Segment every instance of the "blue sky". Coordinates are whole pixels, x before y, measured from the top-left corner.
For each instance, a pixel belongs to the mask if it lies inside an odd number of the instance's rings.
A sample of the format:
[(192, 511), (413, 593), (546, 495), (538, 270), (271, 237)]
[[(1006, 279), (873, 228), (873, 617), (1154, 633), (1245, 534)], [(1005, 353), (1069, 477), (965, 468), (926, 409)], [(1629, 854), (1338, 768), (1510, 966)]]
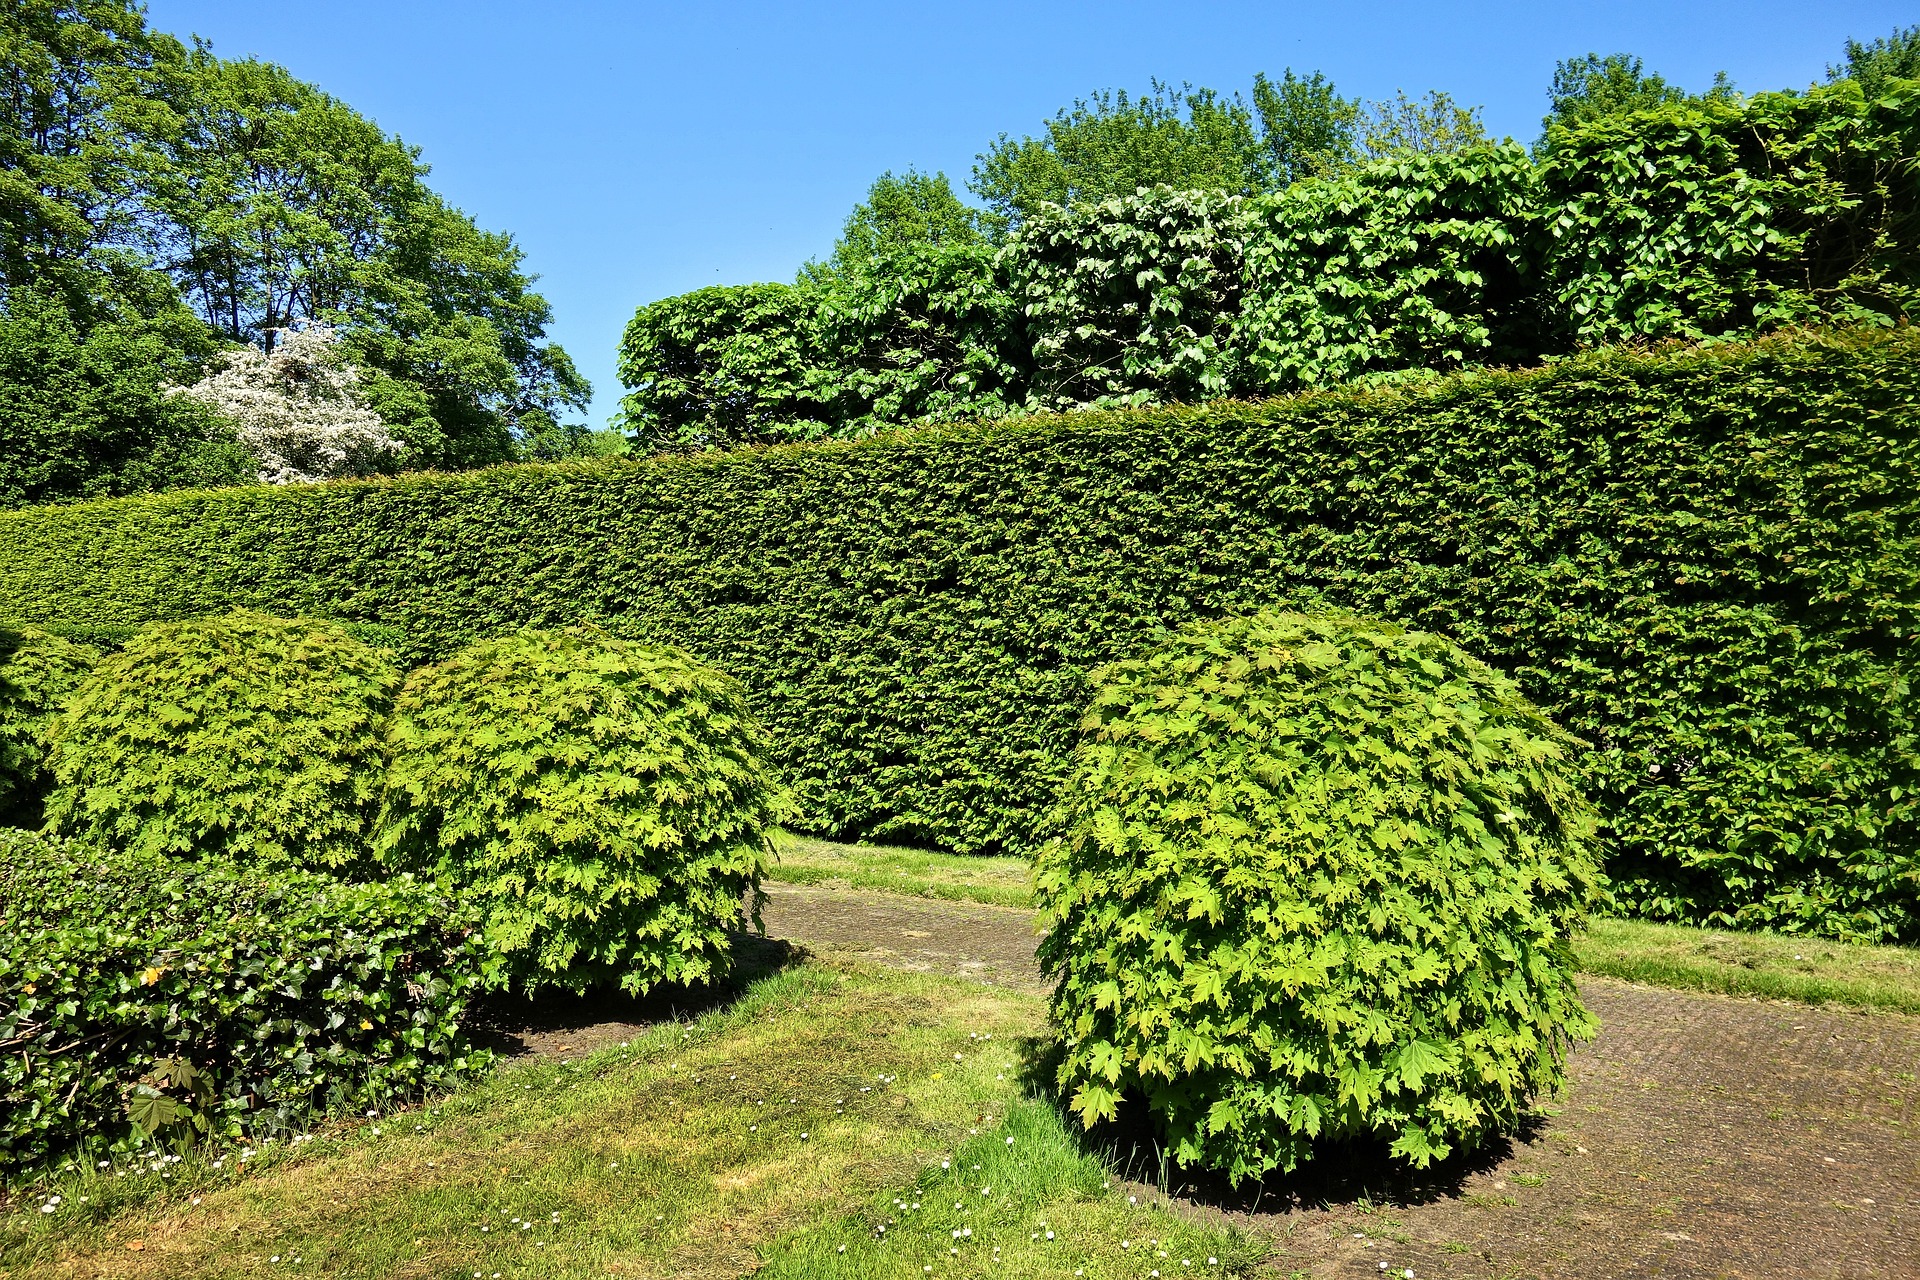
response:
[(325, 0), (317, 4), (149, 0), (150, 24), (180, 36), (205, 35), (222, 56), (254, 55), (281, 63), (425, 150), (435, 187), (487, 227), (514, 233), (557, 314), (552, 332), (596, 385), (595, 426), (616, 409), (615, 344), (637, 305), (708, 284), (790, 279), (803, 260), (828, 253), (846, 213), (883, 169), (945, 170), (961, 188), (977, 153), (1000, 132), (1035, 133), (1054, 110), (1099, 87), (1145, 88), (1149, 78), (1244, 90), (1258, 71), (1323, 70), (1345, 94), (1372, 97), (1440, 88), (1484, 109), (1491, 132), (1533, 138), (1555, 61), (1589, 52), (1631, 51), (1670, 80), (1700, 90), (1723, 68), (1743, 91), (1802, 86), (1820, 78), (1849, 36), (1867, 40), (1920, 20), (1920, 5), (1875, 0), (1425, 4), (1161, 3), (751, 4)]

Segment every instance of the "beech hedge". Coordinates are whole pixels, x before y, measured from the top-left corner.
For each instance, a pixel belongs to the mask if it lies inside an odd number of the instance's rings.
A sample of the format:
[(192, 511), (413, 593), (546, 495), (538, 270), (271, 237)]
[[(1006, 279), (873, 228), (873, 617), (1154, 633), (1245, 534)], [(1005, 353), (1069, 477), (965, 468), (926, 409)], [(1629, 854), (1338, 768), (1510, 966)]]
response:
[(796, 789), (802, 829), (852, 838), (928, 843), (960, 851), (1034, 850), (1070, 756), (1092, 669), (1141, 649), (1165, 627), (1260, 606), (1340, 608), (1443, 634), (1503, 671), (1586, 746), (1579, 763), (1603, 824), (1613, 891), (1646, 916), (1920, 941), (1920, 778), (1911, 674), (1920, 660), (1920, 336), (1905, 328), (1783, 335), (1747, 344), (1598, 352), (1528, 372), (1475, 371), (1413, 385), (1339, 388), (1269, 401), (1050, 416), (813, 445), (300, 487), (167, 494), (0, 514), (0, 611), (74, 633), (247, 607), (392, 627), (409, 662), (441, 659), (479, 637), (588, 620), (629, 638), (677, 645), (747, 684), (777, 772)]
[(462, 1025), (470, 1002), (494, 977), (474, 910), (402, 875), (385, 884), (348, 884), (318, 873), (103, 850), (0, 828), (0, 1044), (0, 1167), (34, 1166), (154, 1143), (179, 1147), (207, 1138), (254, 1138), (306, 1127), (317, 1113), (393, 1105), (451, 1085), (492, 1063), (491, 1052), (473, 1046)]

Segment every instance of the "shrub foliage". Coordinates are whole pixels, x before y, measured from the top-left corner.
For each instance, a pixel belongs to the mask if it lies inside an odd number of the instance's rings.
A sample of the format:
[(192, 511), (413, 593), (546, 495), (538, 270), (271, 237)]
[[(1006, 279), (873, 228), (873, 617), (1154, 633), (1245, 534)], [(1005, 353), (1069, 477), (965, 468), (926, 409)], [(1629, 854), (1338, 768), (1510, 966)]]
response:
[(1124, 1094), (1143, 1094), (1180, 1164), (1205, 1164), (1237, 1181), (1299, 1164), (1315, 1138), (1387, 1137), (1394, 1153), (1420, 1166), (1515, 1123), (1532, 1098), (1561, 1084), (1564, 1049), (1595, 1027), (1577, 997), (1569, 936), (1598, 892), (1591, 813), (1568, 761), (1568, 741), (1504, 677), (1437, 636), (1345, 616), (1265, 613), (1191, 625), (1147, 655), (1102, 668), (1056, 819), (1063, 834), (1037, 856), (1035, 890), (1051, 928), (1040, 954), (1060, 976), (1052, 1008), (1067, 1046), (1058, 1077), (1085, 1122), (1113, 1119)]
[(1620, 339), (1725, 337), (1800, 322), (1892, 324), (1914, 315), (1920, 270), (1920, 81), (1887, 81), (1869, 93), (1850, 80), (1804, 92), (1689, 100), (1552, 127), (1536, 155), (1512, 143), (1385, 158), (1251, 199), (1164, 187), (1087, 203), (1031, 209), (996, 256), (973, 243), (887, 256), (831, 287), (764, 285), (706, 289), (641, 307), (621, 346), (627, 426), (645, 443), (692, 447), (866, 435), (883, 425), (1295, 391), (1358, 378), (1403, 378), (1476, 365), (1531, 363)]
[(780, 804), (761, 762), (762, 751), (741, 685), (677, 652), (618, 640), (593, 629), (525, 632), (480, 643), (407, 678), (388, 734), (388, 779), (376, 850), (385, 863), (431, 873), (485, 910), (487, 936), (517, 987), (618, 985), (636, 994), (662, 982), (707, 982), (727, 972), (729, 934), (740, 922), (744, 898), (758, 917), (759, 875)]
[(1263, 605), (1329, 605), (1444, 632), (1500, 668), (1590, 748), (1580, 761), (1609, 833), (1608, 869), (1622, 903), (1654, 917), (1920, 941), (1920, 739), (1910, 681), (1920, 653), (1920, 335), (1899, 330), (1775, 338), (1748, 346), (1592, 354), (1532, 372), (1475, 372), (1412, 387), (1331, 390), (1290, 399), (1043, 418), (809, 447), (248, 492), (188, 493), (0, 515), (0, 601), (15, 621), (96, 629), (246, 606), (282, 613), (320, 612), (403, 631), (410, 661), (440, 659), (479, 637), (588, 619), (647, 643), (675, 643), (748, 684), (778, 772), (797, 790), (805, 830), (966, 850), (1035, 848), (1070, 754), (1090, 670), (1137, 651), (1159, 628)]
[(316, 1112), (396, 1103), (451, 1084), (492, 1059), (469, 1044), (461, 1025), (468, 1003), (485, 984), (489, 962), (470, 909), (402, 876), (386, 884), (353, 885), (301, 870), (186, 861), (143, 853), (116, 853), (0, 829), (0, 1043), (0, 1165), (39, 1165), (71, 1155), (128, 1149), (145, 1139), (183, 1145), (205, 1137), (257, 1137), (307, 1125)]
[(53, 717), (100, 655), (97, 649), (33, 628), (14, 630), (0, 627), (0, 824), (36, 827), (49, 780), (45, 770), (47, 739)]
[(356, 639), (338, 624), (237, 610), (219, 617), (150, 625), (99, 664), (74, 693), (52, 736), (50, 765), (56, 784), (46, 805), (48, 830), (125, 850), (338, 868), (360, 859), (381, 783), (380, 729), (400, 677), (384, 653)]

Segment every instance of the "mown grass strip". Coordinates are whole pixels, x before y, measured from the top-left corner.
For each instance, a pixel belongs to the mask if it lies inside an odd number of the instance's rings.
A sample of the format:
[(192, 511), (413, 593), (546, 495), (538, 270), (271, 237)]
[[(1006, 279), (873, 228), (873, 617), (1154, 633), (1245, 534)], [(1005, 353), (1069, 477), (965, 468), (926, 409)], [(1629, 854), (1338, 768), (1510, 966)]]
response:
[(1598, 917), (1575, 946), (1580, 966), (1585, 972), (1667, 987), (1920, 1014), (1920, 948), (1852, 945), (1822, 939), (1772, 933), (1744, 933)]
[(777, 882), (805, 884), (840, 882), (855, 888), (914, 896), (1013, 907), (1031, 907), (1031, 885), (1028, 862), (1022, 858), (956, 855), (901, 848), (840, 844), (783, 834), (777, 842), (777, 861), (769, 868), (769, 878)]
[[(1043, 1028), (1043, 1006), (1031, 996), (933, 977), (809, 963), (759, 980), (734, 1005), (692, 1023), (661, 1023), (639, 1039), (573, 1063), (537, 1062), (511, 1068), (434, 1106), (341, 1127), (293, 1148), (281, 1143), (248, 1157), (70, 1176), (15, 1204), (0, 1224), (0, 1273), (8, 1276), (231, 1277), (273, 1274), (357, 1277), (733, 1277), (786, 1257), (867, 1258), (878, 1243), (836, 1252), (894, 1188), (936, 1187), (946, 1175), (971, 1177), (995, 1143), (993, 1175), (1019, 1199), (977, 1214), (973, 1250), (924, 1275), (985, 1275), (993, 1249), (1031, 1244), (1017, 1227), (1037, 1207), (1085, 1259), (1059, 1273), (1039, 1265), (1028, 1274), (1144, 1275), (1102, 1267), (1094, 1243), (1109, 1235), (1180, 1240), (1186, 1253), (1231, 1260), (1248, 1256), (1245, 1242), (1175, 1223), (1162, 1211), (1088, 1185), (1097, 1162), (1079, 1152), (1049, 1106), (1030, 1100), (1021, 1070), (1023, 1039)], [(863, 1274), (902, 1274), (883, 1248)], [(52, 1214), (36, 1208), (53, 1194), (61, 1201)]]
[[(1601, 917), (1592, 920), (1587, 933), (1576, 942), (1576, 956), (1583, 972), (1672, 988), (1920, 1014), (1920, 948), (1855, 945), (1787, 934), (1735, 932)], [(1031, 905), (1027, 862), (1020, 858), (952, 855), (911, 850), (848, 845), (784, 836), (771, 879), (796, 883), (840, 882), (862, 889), (1005, 906)]]

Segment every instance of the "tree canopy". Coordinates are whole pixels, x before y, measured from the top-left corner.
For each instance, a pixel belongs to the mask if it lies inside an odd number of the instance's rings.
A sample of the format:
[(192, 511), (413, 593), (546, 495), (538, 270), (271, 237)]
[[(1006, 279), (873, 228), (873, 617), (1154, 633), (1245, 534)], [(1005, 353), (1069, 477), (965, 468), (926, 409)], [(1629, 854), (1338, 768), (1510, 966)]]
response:
[[(1572, 126), (1600, 118), (1695, 100), (1695, 96), (1657, 74), (1645, 72), (1641, 58), (1620, 52), (1603, 56), (1591, 52), (1580, 58), (1565, 59), (1557, 64), (1548, 93), (1549, 111), (1542, 123), (1543, 141), (1553, 126)], [(1724, 71), (1717, 73), (1712, 87), (1698, 99), (1706, 101), (1728, 100), (1738, 95)]]
[(1845, 62), (1828, 67), (1829, 80), (1851, 79), (1860, 84), (1863, 91), (1871, 96), (1880, 93), (1890, 80), (1920, 78), (1920, 25), (1897, 29), (1889, 35), (1865, 44), (1849, 38), (1844, 47)]
[[(170, 380), (192, 382), (223, 342), (271, 351), (277, 334), (306, 321), (337, 327), (343, 351), (361, 370), (366, 400), (404, 447), (398, 466), (478, 466), (553, 450), (555, 440), (583, 440), (585, 429), (560, 420), (588, 402), (589, 388), (563, 350), (545, 339), (552, 312), (523, 269), (523, 253), (510, 235), (485, 230), (430, 189), (420, 152), (284, 68), (255, 60), (226, 60), (148, 29), (136, 0), (21, 0), (0, 17), (0, 280), (0, 309), (22, 322), (0, 338), (62, 331), (47, 309), (61, 307), (81, 348), (102, 325), (123, 342), (175, 341), (201, 368), (166, 371)], [(59, 500), (133, 482), (158, 487), (201, 479), (201, 473), (109, 466), (114, 479), (81, 476), (65, 463), (39, 468), (47, 479), (11, 495), (14, 501)], [(102, 436), (80, 453), (111, 454), (131, 437), (102, 417), (88, 425), (69, 416), (69, 431)], [(34, 386), (0, 381), (0, 411), (35, 399)], [(52, 439), (19, 447), (58, 450)]]
[(847, 219), (833, 253), (825, 263), (809, 262), (801, 269), (800, 280), (821, 283), (844, 272), (853, 266), (914, 245), (945, 246), (982, 242), (981, 212), (965, 204), (954, 192), (944, 171), (928, 176), (911, 167), (903, 175), (885, 172), (870, 186), (866, 199), (856, 206)]

